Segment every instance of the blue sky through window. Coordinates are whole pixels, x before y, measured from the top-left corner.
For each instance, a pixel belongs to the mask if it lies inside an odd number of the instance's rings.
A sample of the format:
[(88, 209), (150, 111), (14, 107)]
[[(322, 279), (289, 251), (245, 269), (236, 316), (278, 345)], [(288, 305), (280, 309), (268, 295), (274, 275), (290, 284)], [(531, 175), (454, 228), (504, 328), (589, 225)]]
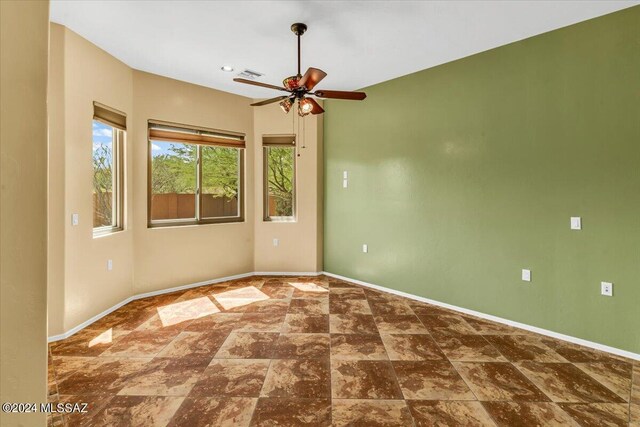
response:
[(102, 123), (94, 120), (93, 123), (93, 150), (94, 152), (102, 146), (106, 146), (110, 148), (112, 143), (113, 133), (113, 129), (109, 126)]
[(157, 141), (151, 141), (152, 158), (153, 157), (155, 157), (159, 155), (165, 154), (169, 154), (174, 155), (175, 153), (174, 152), (170, 150), (171, 146), (176, 144), (173, 143)]

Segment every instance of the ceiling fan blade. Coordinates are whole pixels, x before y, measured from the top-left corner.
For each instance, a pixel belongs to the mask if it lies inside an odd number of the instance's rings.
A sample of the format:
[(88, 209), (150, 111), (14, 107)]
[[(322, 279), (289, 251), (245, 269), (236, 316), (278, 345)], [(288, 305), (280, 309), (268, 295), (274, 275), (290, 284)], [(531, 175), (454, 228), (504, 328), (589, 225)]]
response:
[(299, 81), (298, 85), (303, 86), (309, 91), (313, 89), (327, 74), (323, 71), (319, 69), (310, 67), (306, 72)]
[(283, 96), (281, 96), (265, 100), (251, 104), (249, 105), (254, 106), (260, 106), (267, 105), (273, 103), (278, 102), (289, 97), (290, 96), (285, 95)]
[(313, 107), (310, 113), (315, 115), (324, 113), (324, 109), (317, 103), (317, 101), (312, 98), (306, 98), (312, 105), (313, 103)]
[(364, 100), (366, 97), (366, 93), (362, 92), (339, 91), (329, 90), (319, 90), (314, 93), (315, 96), (322, 98), (344, 99), (347, 100)]
[(246, 79), (240, 78), (234, 78), (233, 81), (238, 82), (246, 84), (268, 88), (278, 90), (289, 92), (286, 88), (269, 84), (265, 83), (258, 82)]

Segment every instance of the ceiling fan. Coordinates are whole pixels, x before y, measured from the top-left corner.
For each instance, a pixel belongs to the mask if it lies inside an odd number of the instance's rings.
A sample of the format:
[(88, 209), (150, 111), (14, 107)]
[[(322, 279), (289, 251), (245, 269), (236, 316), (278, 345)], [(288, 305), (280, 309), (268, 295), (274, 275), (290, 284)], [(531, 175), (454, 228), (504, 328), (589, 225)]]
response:
[(301, 75), (300, 42), (300, 37), (307, 31), (307, 26), (303, 23), (294, 23), (291, 27), (291, 31), (297, 36), (298, 44), (298, 70), (297, 75), (288, 77), (283, 80), (283, 87), (254, 81), (241, 78), (234, 78), (234, 81), (247, 84), (288, 92), (290, 94), (280, 96), (251, 104), (251, 106), (261, 106), (273, 103), (278, 102), (285, 113), (289, 112), (297, 100), (298, 102), (298, 113), (301, 117), (310, 114), (322, 114), (324, 111), (315, 99), (311, 98), (310, 95), (320, 98), (342, 99), (349, 100), (364, 100), (367, 95), (363, 92), (335, 91), (336, 90), (317, 90), (313, 92), (314, 87), (327, 75), (324, 71), (313, 67), (308, 69), (304, 75)]

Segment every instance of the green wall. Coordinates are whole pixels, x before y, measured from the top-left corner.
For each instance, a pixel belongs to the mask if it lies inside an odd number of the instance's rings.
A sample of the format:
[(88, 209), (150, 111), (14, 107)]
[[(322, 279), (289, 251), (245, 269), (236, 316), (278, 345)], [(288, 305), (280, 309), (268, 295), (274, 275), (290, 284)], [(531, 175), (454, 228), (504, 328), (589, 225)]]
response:
[[(368, 98), (363, 102), (327, 101), (324, 126), (325, 196), (324, 266), (326, 271), (638, 353), (640, 353), (640, 7), (635, 7), (366, 88)], [(600, 296), (600, 281), (614, 281), (614, 297)], [(570, 216), (582, 216), (583, 231), (570, 231)], [(519, 280), (522, 268), (532, 269), (532, 283)], [(349, 171), (349, 188), (342, 189), (342, 170)], [(369, 244), (369, 254), (362, 253), (361, 244)]]

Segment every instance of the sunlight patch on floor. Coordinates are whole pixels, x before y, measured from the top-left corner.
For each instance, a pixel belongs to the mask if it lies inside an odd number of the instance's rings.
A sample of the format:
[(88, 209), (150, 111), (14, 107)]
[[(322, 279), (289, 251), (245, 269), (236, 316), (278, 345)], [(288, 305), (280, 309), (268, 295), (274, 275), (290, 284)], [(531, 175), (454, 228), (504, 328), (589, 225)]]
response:
[(236, 289), (220, 293), (213, 296), (216, 301), (226, 310), (269, 299), (269, 296), (262, 292), (254, 286), (249, 286), (238, 289)]
[(310, 282), (289, 282), (288, 281), (289, 285), (293, 286), (299, 290), (305, 292), (324, 293), (329, 292), (328, 289), (322, 287), (317, 285), (317, 284)]
[(112, 342), (113, 336), (113, 332), (112, 328), (109, 329), (101, 333), (90, 341), (88, 345), (88, 347), (92, 347), (96, 345), (104, 344), (108, 344)]
[(208, 297), (201, 297), (186, 301), (178, 302), (157, 308), (157, 310), (163, 326), (169, 326), (186, 321), (195, 319), (220, 312), (220, 311)]

